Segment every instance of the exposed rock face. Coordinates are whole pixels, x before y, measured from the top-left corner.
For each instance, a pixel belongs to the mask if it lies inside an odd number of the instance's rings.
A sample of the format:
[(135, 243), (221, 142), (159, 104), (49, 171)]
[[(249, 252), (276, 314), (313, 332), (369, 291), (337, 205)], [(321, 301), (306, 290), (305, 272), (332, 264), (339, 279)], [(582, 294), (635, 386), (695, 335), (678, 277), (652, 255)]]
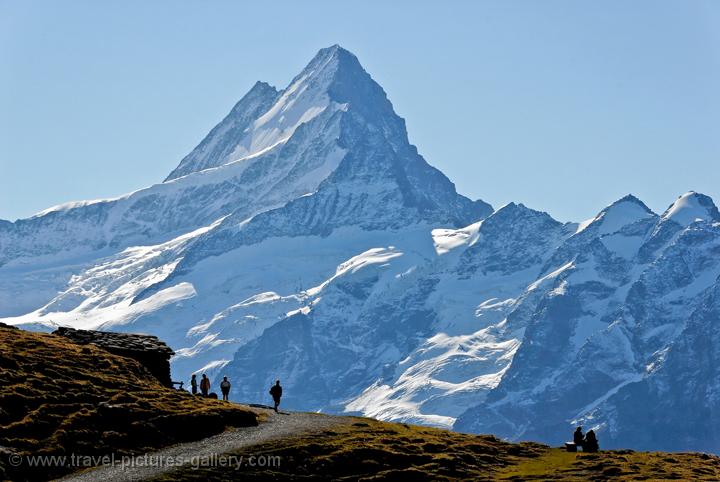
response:
[(65, 337), (78, 344), (94, 344), (114, 354), (134, 359), (144, 365), (161, 383), (172, 388), (169, 360), (174, 354), (173, 350), (155, 336), (126, 333), (105, 332), (88, 330), (80, 330), (64, 327), (56, 329), (53, 334)]
[(631, 447), (641, 450), (681, 450), (720, 451), (720, 440), (715, 434), (718, 418), (720, 376), (717, 369), (720, 274), (720, 215), (708, 197), (691, 191), (678, 198), (661, 216), (653, 213), (640, 201), (630, 195), (612, 204), (561, 244), (544, 266), (539, 280), (529, 285), (507, 319), (525, 327), (522, 342), (501, 381), (479, 404), (459, 416), (454, 425), (455, 430), (493, 433), (507, 438), (537, 440), (552, 444), (561, 443), (574, 424), (591, 427), (600, 435), (603, 448)]
[(247, 130), (252, 127), (252, 123), (259, 117), (270, 109), (280, 94), (275, 88), (264, 82), (257, 82), (249, 92), (235, 105), (231, 111), (203, 140), (197, 147), (182, 160), (177, 168), (167, 177), (166, 181), (174, 179), (210, 168), (217, 167), (242, 157), (241, 153), (233, 158), (233, 154), (238, 148), (240, 143), (237, 139), (243, 139)]

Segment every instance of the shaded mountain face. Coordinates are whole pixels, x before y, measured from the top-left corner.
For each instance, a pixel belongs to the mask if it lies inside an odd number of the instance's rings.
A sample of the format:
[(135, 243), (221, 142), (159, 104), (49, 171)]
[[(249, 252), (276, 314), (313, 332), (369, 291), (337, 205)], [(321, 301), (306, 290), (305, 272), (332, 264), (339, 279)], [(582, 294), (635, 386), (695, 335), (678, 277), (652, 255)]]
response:
[[(595, 428), (603, 446), (635, 445), (640, 448), (720, 450), (703, 423), (714, 423), (720, 382), (714, 362), (718, 278), (720, 274), (720, 214), (709, 197), (687, 192), (659, 216), (632, 195), (620, 199), (586, 222), (561, 224), (544, 213), (513, 202), (499, 208), (458, 195), (452, 182), (419, 155), (386, 95), (351, 53), (336, 45), (320, 51), (283, 91), (258, 82), (163, 182), (118, 198), (57, 206), (26, 220), (0, 223), (0, 321), (46, 331), (57, 325), (156, 334), (174, 349), (173, 379), (188, 379), (191, 373), (207, 373), (215, 382), (226, 374), (233, 382), (232, 399), (262, 403), (273, 380), (282, 379), (286, 408), (350, 413), (556, 443), (565, 440), (576, 423)], [(641, 415), (650, 403), (658, 415)], [(669, 434), (660, 445), (656, 434)]]
[[(712, 358), (713, 342), (699, 343), (699, 332), (710, 336), (717, 327), (714, 302), (720, 271), (720, 217), (709, 198), (693, 192), (680, 197), (661, 217), (653, 214), (635, 198), (626, 198), (604, 210), (598, 217), (558, 248), (549, 269), (557, 268), (538, 304), (522, 316), (527, 324), (522, 345), (503, 379), (483, 403), (461, 415), (454, 426), (461, 430), (489, 431), (513, 438), (541, 439), (556, 443), (563, 441), (573, 423), (595, 427), (604, 437), (605, 446), (616, 447), (627, 445), (641, 449), (696, 450), (720, 451), (717, 438), (708, 434), (718, 402), (712, 395), (719, 381)], [(697, 346), (698, 352), (691, 355), (691, 346)]]
[(664, 351), (662, 363), (657, 363), (651, 367), (653, 374), (636, 383), (623, 386), (591, 415), (610, 422), (607, 437), (612, 445), (621, 444), (658, 449), (681, 450), (686, 447), (709, 452), (717, 452), (720, 442), (716, 428), (720, 422), (719, 418), (717, 389), (720, 373), (717, 361), (720, 354), (718, 344), (720, 312), (720, 283), (716, 281), (714, 285), (704, 292), (675, 342)]

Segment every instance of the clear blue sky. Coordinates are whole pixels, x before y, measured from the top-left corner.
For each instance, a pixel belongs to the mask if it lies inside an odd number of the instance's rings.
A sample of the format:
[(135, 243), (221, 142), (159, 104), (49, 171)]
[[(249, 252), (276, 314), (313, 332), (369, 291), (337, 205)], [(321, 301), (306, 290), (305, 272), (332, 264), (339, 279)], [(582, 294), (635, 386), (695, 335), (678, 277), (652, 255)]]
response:
[(121, 2), (0, 0), (0, 218), (15, 220), (60, 202), (115, 196), (160, 181), (258, 79), (283, 88), (320, 48), (337, 43), (354, 52), (371, 75), (385, 88), (398, 113), (406, 119), (410, 137), (429, 162), (444, 171), (464, 194), (500, 205), (513, 200), (546, 211), (561, 220), (583, 220), (626, 193), (634, 193), (659, 212), (685, 190), (698, 190), (720, 202), (720, 1), (468, 1), (464, 2), (376, 1), (254, 1), (125, 1)]

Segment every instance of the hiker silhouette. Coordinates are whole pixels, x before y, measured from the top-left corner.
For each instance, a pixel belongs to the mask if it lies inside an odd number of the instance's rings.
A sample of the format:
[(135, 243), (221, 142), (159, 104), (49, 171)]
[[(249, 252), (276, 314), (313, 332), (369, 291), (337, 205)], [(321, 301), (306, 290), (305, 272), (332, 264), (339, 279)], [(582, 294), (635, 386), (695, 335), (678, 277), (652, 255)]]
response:
[(191, 391), (193, 395), (197, 394), (198, 386), (196, 375), (197, 374), (192, 374), (191, 381)]
[(205, 373), (204, 375), (203, 373), (200, 385), (200, 389), (203, 396), (206, 397), (208, 396), (210, 389), (210, 381), (207, 377)]
[(231, 386), (227, 376), (224, 376), (220, 386), (222, 394), (222, 398), (224, 401), (228, 401), (228, 398)]
[(282, 388), (280, 384), (280, 380), (276, 380), (276, 383), (271, 388), (269, 392), (273, 398), (274, 404), (274, 410), (278, 413), (278, 408), (282, 395)]

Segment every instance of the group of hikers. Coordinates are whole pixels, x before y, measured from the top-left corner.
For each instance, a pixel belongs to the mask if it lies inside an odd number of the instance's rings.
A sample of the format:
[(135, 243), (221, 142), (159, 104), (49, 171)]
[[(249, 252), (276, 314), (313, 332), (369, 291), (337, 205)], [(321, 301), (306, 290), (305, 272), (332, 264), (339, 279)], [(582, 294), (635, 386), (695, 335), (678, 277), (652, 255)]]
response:
[(593, 429), (589, 430), (583, 437), (582, 427), (578, 426), (575, 431), (573, 437), (573, 443), (572, 445), (575, 450), (580, 446), (584, 452), (597, 452), (599, 449), (599, 443), (594, 431)]
[[(215, 394), (210, 392), (211, 385), (208, 377), (203, 373), (199, 385), (197, 379), (197, 375), (193, 374), (190, 382), (192, 395), (196, 395), (198, 392), (198, 386), (202, 396), (205, 397), (218, 398)], [(276, 380), (275, 384), (271, 387), (269, 392), (273, 399), (275, 412), (278, 412), (278, 407), (280, 403), (282, 395), (282, 388), (280, 384), (280, 380)], [(228, 401), (231, 385), (227, 376), (224, 376), (220, 386), (223, 401)]]
[[(569, 451), (576, 451), (578, 447), (582, 448), (584, 452), (597, 452), (599, 449), (599, 443), (593, 429), (589, 430), (584, 436), (582, 431), (582, 427), (578, 426), (575, 431), (573, 437), (573, 442), (565, 444)], [(210, 392), (211, 384), (209, 378), (203, 373), (199, 385), (197, 379), (197, 375), (193, 374), (190, 382), (192, 394), (197, 395), (199, 386), (201, 396), (217, 398), (215, 394)], [(275, 412), (278, 412), (278, 407), (280, 403), (282, 395), (282, 388), (280, 384), (280, 380), (276, 380), (275, 384), (270, 388), (269, 393), (273, 399)], [(222, 400), (228, 401), (231, 384), (225, 375), (220, 385), (222, 396)]]

